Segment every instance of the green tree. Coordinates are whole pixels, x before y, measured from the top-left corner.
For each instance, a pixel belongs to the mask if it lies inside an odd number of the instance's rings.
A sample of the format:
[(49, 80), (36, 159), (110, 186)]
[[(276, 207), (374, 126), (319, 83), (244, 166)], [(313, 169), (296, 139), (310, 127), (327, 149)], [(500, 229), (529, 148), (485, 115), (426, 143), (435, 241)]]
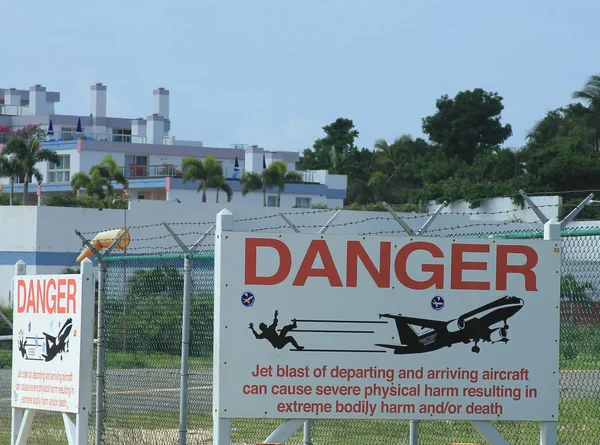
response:
[(301, 161), (301, 168), (315, 170), (324, 169), (328, 170), (331, 166), (331, 156), (330, 154), (332, 149), (339, 154), (349, 154), (356, 148), (354, 143), (359, 134), (358, 130), (354, 129), (354, 124), (351, 119), (343, 118), (338, 118), (336, 121), (323, 127), (326, 136), (315, 141), (312, 149), (305, 149)]
[(16, 157), (12, 156), (8, 157), (0, 154), (0, 177), (9, 177), (9, 204), (11, 207), (14, 203), (14, 181), (15, 177), (21, 176), (20, 171), (20, 166), (18, 161)]
[(469, 165), (473, 163), (477, 154), (484, 150), (498, 146), (512, 135), (512, 129), (509, 123), (503, 126), (500, 121), (500, 115), (503, 109), (502, 98), (496, 93), (490, 93), (478, 88), (471, 91), (460, 92), (452, 99), (445, 95), (438, 99), (436, 103), (437, 112), (433, 115), (423, 118), (423, 130), (433, 142), (440, 144), (444, 153), (449, 157), (458, 156), (464, 160)]
[(202, 202), (206, 202), (206, 190), (212, 179), (223, 175), (222, 167), (216, 159), (216, 157), (211, 155), (206, 157), (204, 161), (196, 157), (188, 157), (182, 160), (183, 180), (183, 184), (189, 181), (193, 183), (199, 180), (198, 191), (202, 190)]
[(23, 205), (28, 205), (28, 186), (34, 176), (40, 184), (43, 179), (43, 175), (36, 166), (40, 162), (47, 161), (55, 163), (59, 163), (60, 159), (58, 154), (54, 151), (40, 148), (40, 141), (36, 136), (32, 136), (27, 139), (19, 136), (14, 136), (9, 139), (4, 149), (4, 154), (14, 156), (18, 165), (19, 173), (23, 175)]
[(596, 150), (600, 150), (600, 75), (593, 75), (587, 81), (582, 90), (575, 91), (572, 96), (574, 99), (578, 99), (583, 101), (587, 104), (586, 115), (590, 127), (593, 129), (595, 138), (594, 144)]
[(222, 176), (216, 176), (212, 178), (209, 184), (209, 188), (216, 188), (216, 203), (220, 202), (219, 201), (219, 191), (221, 190), (226, 193), (227, 198), (227, 202), (230, 202), (233, 196), (233, 190), (231, 186), (225, 181), (227, 181), (225, 177), (221, 175)]
[(245, 172), (240, 179), (240, 183), (242, 187), (242, 196), (246, 196), (249, 192), (262, 190), (263, 194), (263, 206), (266, 207), (267, 203), (266, 193), (268, 188), (269, 188), (274, 184), (266, 184), (268, 179), (270, 182), (270, 177), (264, 179), (262, 175), (255, 172)]
[(287, 164), (283, 161), (276, 161), (271, 164), (260, 174), (253, 172), (245, 173), (240, 179), (240, 183), (242, 187), (242, 195), (244, 196), (249, 192), (262, 190), (263, 194), (263, 206), (267, 207), (267, 190), (276, 187), (278, 191), (277, 200), (277, 206), (280, 206), (281, 193), (284, 191), (286, 183), (296, 182), (302, 182), (303, 178), (301, 174), (297, 172), (287, 172)]
[(280, 207), (281, 194), (285, 189), (285, 183), (298, 183), (303, 181), (303, 176), (297, 172), (288, 172), (286, 163), (283, 161), (275, 161), (265, 170), (266, 174), (271, 176), (271, 183), (277, 187), (277, 207)]
[(80, 191), (83, 187), (87, 196), (91, 197), (95, 197), (102, 200), (108, 197), (114, 196), (115, 192), (113, 182), (126, 186), (127, 180), (114, 158), (110, 156), (105, 156), (100, 163), (95, 165), (90, 168), (89, 174), (82, 172), (78, 172), (72, 175), (70, 183), (71, 187), (78, 197), (80, 195)]

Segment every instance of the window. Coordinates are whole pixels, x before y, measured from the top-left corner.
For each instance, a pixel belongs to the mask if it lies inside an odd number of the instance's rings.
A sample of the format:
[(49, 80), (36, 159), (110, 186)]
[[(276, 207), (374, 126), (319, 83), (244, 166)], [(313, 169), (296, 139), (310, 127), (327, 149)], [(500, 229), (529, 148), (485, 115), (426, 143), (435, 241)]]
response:
[(62, 126), (60, 130), (60, 136), (63, 140), (67, 141), (68, 140), (74, 140), (77, 134), (76, 131), (76, 127), (68, 127)]
[(268, 196), (267, 199), (267, 206), (270, 207), (277, 207), (277, 196)]
[(311, 198), (297, 197), (296, 198), (296, 203), (295, 207), (300, 208), (310, 208), (311, 204)]
[(70, 155), (60, 155), (58, 164), (50, 163), (48, 171), (49, 172), (48, 179), (48, 183), (66, 183), (70, 182)]
[(131, 133), (132, 135), (131, 129), (113, 129), (112, 134), (113, 134), (112, 139), (113, 142), (124, 142), (131, 143)]
[(128, 168), (127, 177), (148, 177), (148, 155), (128, 155), (124, 158)]

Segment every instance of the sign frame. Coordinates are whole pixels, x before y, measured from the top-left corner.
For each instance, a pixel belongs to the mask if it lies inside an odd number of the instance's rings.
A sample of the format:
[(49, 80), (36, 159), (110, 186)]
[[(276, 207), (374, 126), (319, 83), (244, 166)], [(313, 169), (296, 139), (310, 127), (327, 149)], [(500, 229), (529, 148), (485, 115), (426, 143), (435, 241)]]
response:
[[(78, 318), (80, 325), (73, 327), (77, 332), (79, 354), (72, 359), (78, 376), (74, 392), (70, 394), (76, 398), (76, 407), (56, 408), (51, 411), (61, 412), (69, 445), (81, 445), (88, 444), (89, 418), (92, 402), (92, 380), (93, 364), (95, 288), (95, 280), (92, 261), (86, 258), (81, 264), (80, 274), (69, 274), (59, 275), (63, 279), (75, 278), (82, 288), (75, 294), (75, 302), (78, 306), (80, 314)], [(11, 397), (12, 418), (11, 423), (11, 445), (26, 445), (30, 433), (33, 420), (38, 409), (30, 407), (24, 407), (16, 402), (15, 397)], [(15, 279), (22, 277), (29, 277), (34, 279), (55, 277), (59, 274), (26, 276), (27, 265), (22, 261), (18, 261), (15, 266)], [(54, 341), (44, 344), (47, 357), (52, 353), (47, 345), (51, 345), (55, 347), (52, 352), (58, 355), (63, 351), (60, 338), (54, 338)], [(23, 348), (19, 350), (20, 335), (13, 335), (13, 358), (18, 353), (23, 353)], [(23, 315), (17, 313), (18, 302), (14, 302), (14, 330), (19, 329), (19, 324)], [(13, 376), (11, 395), (16, 395), (16, 382)], [(65, 338), (71, 333), (63, 330)], [(13, 370), (17, 364), (13, 362)], [(67, 305), (64, 310), (69, 310)]]
[[(213, 406), (213, 416), (215, 429), (214, 444), (220, 445), (229, 443), (230, 435), (230, 420), (236, 415), (224, 413), (220, 392), (224, 388), (231, 385), (232, 380), (225, 381), (227, 373), (222, 371), (223, 360), (227, 360), (227, 355), (222, 356), (218, 346), (222, 343), (220, 337), (222, 323), (232, 324), (233, 319), (229, 318), (225, 321), (221, 320), (222, 314), (230, 309), (222, 304), (221, 295), (231, 284), (221, 283), (222, 275), (221, 267), (227, 259), (223, 257), (222, 244), (229, 237), (226, 231), (233, 231), (233, 215), (228, 210), (224, 210), (217, 216), (217, 222), (215, 258), (215, 328)], [(299, 426), (308, 421), (318, 417), (307, 413), (307, 419), (302, 420), (302, 416), (295, 416), (287, 420), (265, 440), (269, 441), (276, 440), (283, 443)], [(506, 444), (506, 442), (487, 419), (474, 419), (461, 419), (468, 420), (493, 444)], [(556, 428), (556, 416), (552, 415), (553, 420), (540, 420), (540, 432), (543, 444), (555, 444), (553, 439)], [(560, 223), (552, 220), (545, 225), (545, 240), (560, 240)], [(262, 413), (263, 409), (257, 409), (257, 415), (243, 417), (272, 418), (266, 411)], [(560, 256), (560, 241), (554, 244), (554, 252)], [(419, 418), (411, 417), (405, 417), (406, 420), (411, 420), (411, 431), (413, 421), (418, 422)], [(556, 375), (556, 394), (558, 394), (558, 375)], [(556, 367), (558, 371), (558, 354), (556, 350)], [(553, 317), (554, 313), (549, 310), (549, 316)], [(237, 240), (237, 236), (232, 236), (233, 240)], [(557, 341), (559, 335), (556, 331)], [(272, 238), (275, 234), (269, 234)], [(246, 291), (252, 291), (249, 287)], [(553, 393), (552, 387), (549, 393)], [(403, 419), (400, 415), (397, 419)], [(230, 275), (228, 281), (232, 280)], [(244, 306), (249, 306), (243, 302)]]

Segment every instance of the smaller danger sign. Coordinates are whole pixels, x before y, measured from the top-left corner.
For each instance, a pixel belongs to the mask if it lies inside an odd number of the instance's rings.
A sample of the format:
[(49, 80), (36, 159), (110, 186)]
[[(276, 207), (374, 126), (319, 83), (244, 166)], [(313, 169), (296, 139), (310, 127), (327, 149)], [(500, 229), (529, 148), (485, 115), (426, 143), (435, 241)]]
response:
[[(18, 276), (13, 279), (13, 288), (15, 299), (13, 328), (15, 333), (13, 341), (12, 407), (21, 408), (77, 413), (83, 408), (89, 409), (91, 402), (91, 365), (92, 361), (94, 290), (91, 269), (89, 276), (85, 277), (81, 274), (67, 275), (52, 275)], [(89, 382), (80, 380), (89, 378)]]

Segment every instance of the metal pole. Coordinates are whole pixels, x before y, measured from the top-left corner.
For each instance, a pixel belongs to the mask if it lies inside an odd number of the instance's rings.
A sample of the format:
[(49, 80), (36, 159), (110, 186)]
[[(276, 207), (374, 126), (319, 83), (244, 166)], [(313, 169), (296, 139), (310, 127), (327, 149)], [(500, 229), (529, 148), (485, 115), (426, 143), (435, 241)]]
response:
[(104, 281), (107, 264), (103, 261), (99, 261), (98, 272), (98, 297), (97, 320), (97, 362), (96, 401), (96, 412), (95, 435), (95, 445), (101, 445), (103, 426), (104, 398), (104, 352), (103, 329), (103, 309)]
[(307, 419), (304, 423), (304, 440), (303, 444), (306, 445), (312, 445), (312, 421)]
[(418, 421), (416, 420), (410, 420), (410, 431), (409, 444), (412, 445), (418, 445)]
[(179, 445), (186, 445), (187, 425), (188, 392), (189, 352), (189, 330), (190, 320), (191, 298), (191, 285), (193, 261), (190, 254), (186, 254), (184, 261), (184, 289), (183, 304), (182, 327), (181, 362), (180, 400), (180, 418), (179, 441)]

